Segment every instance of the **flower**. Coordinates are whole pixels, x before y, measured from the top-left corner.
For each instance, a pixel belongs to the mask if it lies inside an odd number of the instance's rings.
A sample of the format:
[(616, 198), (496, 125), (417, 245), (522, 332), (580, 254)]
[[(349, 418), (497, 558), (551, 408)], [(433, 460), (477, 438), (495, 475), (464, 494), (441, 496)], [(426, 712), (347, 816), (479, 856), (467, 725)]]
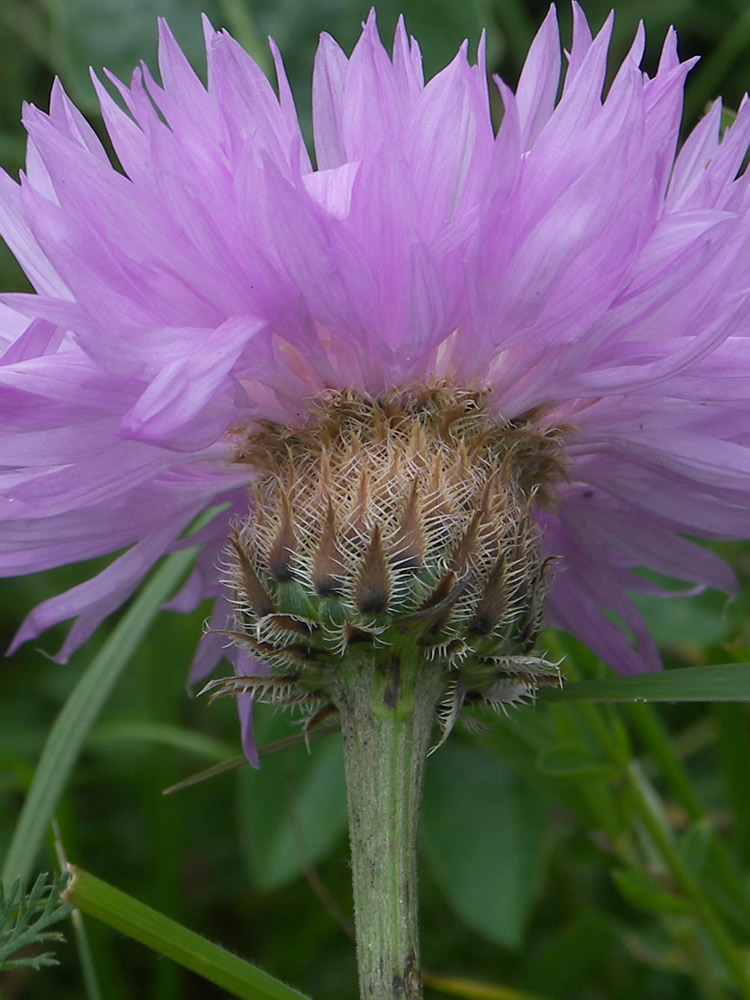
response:
[[(531, 47), (515, 94), (497, 79), (505, 116), (494, 134), (483, 49), (472, 66), (464, 45), (452, 63), (425, 85), (419, 49), (400, 21), (389, 58), (371, 15), (350, 58), (325, 34), (315, 61), (313, 99), (316, 169), (306, 149), (279, 53), (272, 44), (280, 96), (233, 38), (206, 25), (208, 85), (200, 83), (164, 22), (160, 23), (160, 85), (142, 65), (128, 86), (110, 77), (126, 109), (93, 77), (120, 169), (111, 163), (98, 138), (56, 82), (49, 113), (25, 107), (29, 159), (20, 183), (0, 174), (0, 229), (36, 291), (5, 295), (0, 310), (1, 574), (23, 574), (108, 553), (122, 553), (98, 576), (36, 607), (21, 626), (12, 648), (64, 619), (76, 619), (58, 656), (64, 660), (133, 592), (160, 556), (184, 544), (184, 532), (200, 512), (219, 510), (196, 538), (203, 547), (195, 571), (170, 607), (187, 611), (207, 596), (215, 599), (212, 626), (224, 629), (231, 609), (221, 583), (220, 557), (236, 519), (246, 513), (253, 468), (237, 458), (244, 436), (263, 421), (301, 428), (326, 392), (349, 389), (369, 397), (430, 379), (486, 391), (489, 410), (505, 422), (534, 417), (538, 428), (560, 428), (565, 475), (555, 480), (553, 501), (536, 509), (545, 555), (559, 560), (547, 600), (547, 620), (578, 636), (620, 673), (658, 669), (658, 652), (627, 592), (665, 593), (638, 569), (694, 584), (732, 590), (735, 576), (717, 556), (688, 537), (719, 539), (746, 537), (750, 528), (750, 411), (748, 174), (738, 175), (750, 140), (749, 104), (720, 139), (721, 104), (717, 101), (676, 155), (684, 80), (694, 61), (681, 62), (670, 30), (653, 80), (642, 71), (643, 27), (603, 98), (612, 15), (594, 38), (577, 3), (573, 3), (574, 35), (560, 99), (561, 52), (554, 7)], [(192, 676), (208, 674), (223, 653), (224, 637), (210, 632), (198, 651)]]

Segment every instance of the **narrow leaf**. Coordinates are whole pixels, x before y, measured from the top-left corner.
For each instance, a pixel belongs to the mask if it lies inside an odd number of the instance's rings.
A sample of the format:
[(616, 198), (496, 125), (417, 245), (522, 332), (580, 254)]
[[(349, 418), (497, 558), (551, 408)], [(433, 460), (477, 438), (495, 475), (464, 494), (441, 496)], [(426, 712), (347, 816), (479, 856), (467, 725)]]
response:
[(663, 914), (679, 914), (692, 912), (693, 907), (690, 901), (673, 893), (659, 887), (641, 871), (614, 870), (612, 874), (613, 880), (626, 900), (635, 905), (648, 911)]
[(690, 667), (624, 677), (615, 676), (569, 684), (562, 688), (545, 688), (539, 691), (538, 702), (588, 702), (592, 703), (615, 702), (739, 702), (750, 701), (750, 663)]
[(64, 894), (65, 898), (81, 911), (94, 917), (190, 970), (242, 1000), (305, 1000), (304, 995), (265, 972), (92, 875), (73, 866), (68, 866), (72, 879)]
[[(277, 740), (258, 748), (258, 755), (260, 759), (304, 744), (309, 745), (312, 741), (339, 731), (338, 723), (332, 725), (324, 726), (307, 733), (303, 732)], [(231, 758), (211, 767), (193, 774), (179, 782), (163, 790), (162, 795), (169, 795), (241, 767), (248, 763), (247, 757), (243, 754)]]
[(81, 749), (91, 728), (122, 672), (160, 611), (161, 607), (186, 572), (195, 555), (194, 548), (177, 552), (168, 557), (144, 587), (100, 651), (80, 679), (57, 718), (47, 740), (3, 866), (2, 881), (7, 886), (15, 879), (27, 880), (42, 841)]

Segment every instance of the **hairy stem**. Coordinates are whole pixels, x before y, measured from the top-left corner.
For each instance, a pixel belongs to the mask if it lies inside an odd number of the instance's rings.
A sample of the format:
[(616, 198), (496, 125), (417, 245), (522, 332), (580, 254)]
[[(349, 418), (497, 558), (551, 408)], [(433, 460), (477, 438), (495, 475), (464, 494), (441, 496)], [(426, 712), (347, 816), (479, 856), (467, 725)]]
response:
[(441, 681), (431, 671), (420, 669), (419, 658), (395, 654), (384, 667), (377, 668), (370, 662), (349, 665), (338, 681), (334, 697), (341, 715), (347, 787), (360, 994), (362, 1000), (418, 1000), (422, 997), (419, 951), (417, 885), (417, 833), (426, 758)]

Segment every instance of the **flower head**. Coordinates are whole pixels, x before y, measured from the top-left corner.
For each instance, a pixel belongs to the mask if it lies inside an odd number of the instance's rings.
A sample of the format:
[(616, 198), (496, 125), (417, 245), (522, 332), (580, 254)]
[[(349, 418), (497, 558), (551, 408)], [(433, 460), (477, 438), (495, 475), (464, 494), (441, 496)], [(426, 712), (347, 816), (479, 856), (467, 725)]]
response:
[[(653, 80), (639, 68), (645, 39), (641, 28), (606, 94), (603, 90), (613, 18), (593, 38), (580, 7), (574, 2), (574, 35), (560, 99), (561, 52), (555, 12), (552, 8), (532, 46), (515, 94), (498, 80), (505, 115), (493, 130), (483, 49), (472, 66), (465, 45), (444, 71), (425, 84), (418, 45), (399, 22), (391, 57), (381, 44), (372, 14), (350, 58), (323, 34), (312, 81), (316, 168), (304, 143), (280, 56), (273, 47), (279, 95), (233, 38), (206, 25), (208, 86), (197, 78), (163, 21), (160, 27), (160, 85), (143, 65), (128, 86), (111, 77), (125, 110), (94, 77), (107, 129), (122, 169), (113, 166), (95, 134), (56, 82), (48, 115), (32, 106), (23, 113), (29, 139), (27, 170), (19, 182), (0, 174), (0, 229), (36, 291), (5, 296), (0, 313), (0, 407), (2, 438), (0, 573), (12, 576), (124, 549), (98, 577), (38, 606), (21, 626), (15, 646), (63, 619), (76, 619), (59, 656), (64, 659), (135, 589), (160, 555), (176, 547), (196, 515), (215, 506), (220, 511), (198, 536), (203, 548), (195, 572), (171, 606), (186, 611), (207, 595), (216, 599), (213, 626), (225, 629), (229, 610), (219, 559), (256, 474), (242, 448), (263, 423), (303, 429), (331, 389), (374, 399), (404, 386), (437, 382), (484, 393), (487, 411), (508, 426), (532, 419), (536, 434), (559, 436), (559, 475), (543, 481), (549, 500), (533, 510), (544, 558), (559, 561), (547, 598), (548, 620), (576, 634), (621, 673), (658, 668), (658, 653), (626, 591), (659, 592), (637, 568), (704, 586), (732, 589), (733, 574), (714, 554), (685, 537), (737, 538), (750, 531), (749, 202), (747, 174), (738, 175), (750, 140), (748, 104), (720, 140), (721, 105), (717, 101), (676, 155), (684, 81), (692, 63), (679, 61), (674, 31), (669, 33)], [(202, 642), (193, 675), (207, 674), (221, 655), (225, 639), (214, 632)]]

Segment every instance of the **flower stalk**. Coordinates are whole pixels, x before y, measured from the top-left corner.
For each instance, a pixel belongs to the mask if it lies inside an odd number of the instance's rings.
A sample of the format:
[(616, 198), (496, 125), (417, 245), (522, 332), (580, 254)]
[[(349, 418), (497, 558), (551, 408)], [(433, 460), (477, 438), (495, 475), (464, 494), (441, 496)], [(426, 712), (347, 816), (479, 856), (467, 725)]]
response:
[(438, 674), (425, 669), (416, 651), (393, 654), (385, 670), (374, 670), (372, 664), (351, 664), (335, 685), (334, 698), (340, 713), (344, 747), (360, 991), (361, 1000), (419, 1000), (422, 996), (418, 930), (417, 835), (425, 766), (436, 707), (443, 687)]

